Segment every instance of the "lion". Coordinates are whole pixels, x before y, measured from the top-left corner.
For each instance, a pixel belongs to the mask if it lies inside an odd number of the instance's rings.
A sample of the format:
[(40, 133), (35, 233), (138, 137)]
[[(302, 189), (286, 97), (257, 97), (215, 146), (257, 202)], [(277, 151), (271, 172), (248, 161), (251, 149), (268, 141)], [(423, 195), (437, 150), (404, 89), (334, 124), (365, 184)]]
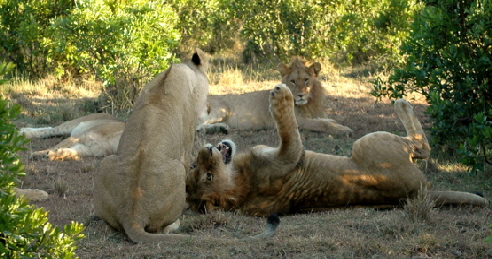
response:
[[(321, 68), (320, 62), (315, 62), (309, 66), (304, 65), (306, 62), (299, 57), (295, 57), (289, 66), (282, 63), (278, 64), (278, 70), (281, 74), (282, 78), (282, 83), (288, 86), (295, 97), (295, 112), (298, 124), (301, 129), (322, 132), (333, 135), (350, 135), (352, 131), (351, 129), (338, 123), (332, 119), (328, 119), (322, 104), (325, 96), (325, 92), (318, 78)], [(210, 112), (207, 116), (202, 124), (198, 126), (197, 130), (208, 132), (222, 132), (227, 133), (228, 129), (249, 130), (249, 129), (256, 130), (274, 128), (275, 124), (266, 108), (268, 106), (269, 94), (270, 90), (264, 90), (238, 95), (210, 95), (208, 98)]]
[(31, 201), (35, 201), (44, 200), (48, 199), (49, 196), (47, 192), (43, 190), (35, 189), (25, 189), (15, 188), (14, 190), (17, 198), (22, 197), (23, 197)]
[[(117, 154), (105, 157), (101, 162), (97, 170), (94, 189), (94, 213), (113, 227), (126, 233), (132, 242), (168, 242), (190, 239), (187, 235), (168, 234), (179, 226), (179, 219), (186, 204), (186, 176), (192, 155), (197, 117), (205, 110), (209, 84), (205, 73), (210, 57), (198, 48), (189, 63), (175, 64), (152, 80), (143, 88), (123, 131), (118, 147)], [(264, 235), (271, 236), (271, 231)]]
[(55, 127), (37, 128), (24, 128), (20, 129), (19, 133), (29, 139), (36, 138), (63, 137), (69, 137), (56, 145), (47, 149), (34, 152), (31, 154), (31, 158), (45, 160), (77, 160), (85, 156), (107, 156), (116, 153), (119, 140), (126, 124), (110, 114), (102, 113), (91, 114), (69, 121), (63, 123)]
[(468, 204), (478, 206), (488, 206), (488, 201), (476, 194), (454, 191), (435, 191), (427, 190), (429, 184), (424, 175), (414, 164), (414, 159), (424, 159), (430, 156), (430, 146), (420, 123), (414, 114), (412, 106), (403, 99), (396, 100), (394, 107), (408, 134), (404, 138), (388, 132), (374, 132), (360, 138), (353, 144), (351, 156), (336, 156), (312, 152), (304, 149), (300, 136), (296, 119), (295, 99), (288, 87), (282, 84), (274, 87), (270, 94), (270, 110), (277, 127), (280, 143), (278, 147), (256, 146), (231, 158), (235, 146), (231, 140), (223, 140), (217, 148), (209, 144), (200, 149), (196, 160), (188, 174), (187, 181), (188, 204), (193, 211), (204, 213), (220, 209), (261, 216), (275, 213), (282, 215), (311, 211), (352, 206), (366, 207), (394, 207), (400, 205), (402, 201), (416, 197), (422, 188), (437, 205), (454, 204)]

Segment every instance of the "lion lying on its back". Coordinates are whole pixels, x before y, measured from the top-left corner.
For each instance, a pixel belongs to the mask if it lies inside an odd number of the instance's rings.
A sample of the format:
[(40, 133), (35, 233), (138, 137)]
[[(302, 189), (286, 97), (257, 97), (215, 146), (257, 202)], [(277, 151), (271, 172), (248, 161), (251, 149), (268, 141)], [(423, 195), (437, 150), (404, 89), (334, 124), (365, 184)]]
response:
[[(428, 183), (423, 173), (414, 164), (412, 160), (426, 158), (430, 155), (430, 148), (424, 132), (409, 103), (402, 99), (396, 101), (395, 109), (407, 132), (407, 137), (402, 137), (386, 132), (375, 132), (367, 135), (356, 141), (353, 145), (351, 157), (327, 155), (304, 150), (298, 129), (294, 107), (294, 98), (286, 85), (278, 85), (272, 90), (270, 96), (270, 109), (277, 126), (280, 143), (279, 147), (256, 146), (247, 151), (232, 158), (234, 145), (231, 140), (225, 140), (216, 147), (208, 145), (200, 150), (194, 167), (189, 173), (187, 179), (188, 202), (192, 210), (199, 212), (209, 212), (217, 209), (236, 210), (249, 215), (267, 215), (271, 213), (289, 214), (301, 211), (358, 205), (365, 206), (376, 206), (399, 205), (402, 200), (415, 197), (422, 186), (427, 187)], [(468, 204), (480, 206), (488, 206), (488, 201), (474, 194), (454, 191), (427, 191), (432, 199), (439, 204)]]
[(84, 156), (105, 156), (117, 153), (116, 152), (121, 135), (125, 126), (124, 122), (119, 121), (112, 115), (105, 113), (95, 113), (73, 120), (65, 122), (55, 127), (39, 128), (22, 128), (20, 131), (21, 134), (30, 139), (34, 138), (65, 137), (69, 137), (53, 147), (44, 150), (33, 152), (31, 156), (35, 159), (60, 160), (78, 159)]
[[(321, 64), (317, 62), (307, 67), (304, 61), (299, 58), (295, 58), (289, 66), (280, 63), (278, 67), (282, 77), (282, 83), (289, 87), (294, 96), (295, 102), (295, 107), (294, 109), (300, 129), (324, 132), (335, 135), (349, 135), (352, 130), (329, 119), (322, 104), (325, 96), (324, 90), (318, 78), (321, 68)], [(203, 124), (198, 127), (198, 130), (203, 130), (209, 132), (219, 131), (223, 132), (229, 129), (237, 129), (242, 130), (249, 129), (253, 129), (257, 130), (261, 129), (274, 128), (275, 124), (271, 117), (270, 113), (267, 109), (269, 100), (269, 90), (265, 90), (237, 95), (212, 95), (208, 97), (210, 112)]]

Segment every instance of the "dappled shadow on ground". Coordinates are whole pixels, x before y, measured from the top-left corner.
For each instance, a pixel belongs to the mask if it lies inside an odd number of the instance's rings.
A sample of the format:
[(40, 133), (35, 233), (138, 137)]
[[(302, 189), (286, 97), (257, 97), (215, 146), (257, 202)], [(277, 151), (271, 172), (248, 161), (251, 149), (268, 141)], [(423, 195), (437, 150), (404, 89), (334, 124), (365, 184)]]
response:
[[(354, 131), (353, 138), (359, 138), (366, 134), (376, 131), (387, 131), (393, 133), (400, 132), (405, 135), (405, 129), (394, 110), (392, 103), (388, 100), (382, 101), (376, 103), (374, 98), (370, 97), (363, 97), (357, 98), (333, 95), (329, 95), (326, 99), (325, 104), (327, 111), (329, 117), (350, 128)], [(425, 112), (428, 106), (427, 104), (417, 103), (412, 103), (412, 100), (408, 100), (413, 106), (416, 116), (420, 121), (424, 129), (430, 129), (431, 123), (429, 116)]]

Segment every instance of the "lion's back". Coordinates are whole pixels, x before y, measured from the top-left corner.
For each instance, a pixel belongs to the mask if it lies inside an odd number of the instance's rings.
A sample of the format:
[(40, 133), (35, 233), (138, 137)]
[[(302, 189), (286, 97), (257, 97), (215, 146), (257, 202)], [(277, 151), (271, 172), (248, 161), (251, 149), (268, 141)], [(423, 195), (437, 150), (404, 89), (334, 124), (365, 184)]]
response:
[(209, 115), (208, 121), (221, 122), (227, 123), (228, 126), (232, 128), (241, 130), (250, 129), (262, 129), (274, 127), (274, 122), (268, 109), (269, 101), (268, 99), (269, 95), (269, 90), (264, 90), (236, 95), (212, 95), (208, 97), (208, 101), (211, 108), (211, 112)]

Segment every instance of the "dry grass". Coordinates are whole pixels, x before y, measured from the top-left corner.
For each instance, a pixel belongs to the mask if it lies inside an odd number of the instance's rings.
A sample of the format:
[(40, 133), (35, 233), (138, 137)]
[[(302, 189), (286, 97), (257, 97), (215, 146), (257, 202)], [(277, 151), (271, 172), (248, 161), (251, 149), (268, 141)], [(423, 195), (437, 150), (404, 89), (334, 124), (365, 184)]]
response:
[(431, 221), (435, 218), (434, 213), (435, 202), (430, 199), (430, 194), (426, 193), (425, 189), (421, 187), (416, 197), (412, 199), (408, 199), (404, 207), (405, 214), (409, 219), (413, 223), (423, 222), (427, 222)]
[[(250, 217), (224, 212), (198, 216), (183, 215), (179, 232), (191, 235), (190, 241), (174, 244), (134, 244), (128, 241), (125, 235), (112, 229), (94, 215), (92, 196), (95, 174), (100, 158), (85, 158), (78, 161), (33, 161), (28, 158), (30, 153), (56, 144), (60, 139), (55, 138), (43, 140), (32, 140), (27, 151), (20, 153), (26, 168), (26, 176), (21, 184), (25, 188), (38, 188), (48, 190), (51, 199), (34, 203), (49, 210), (49, 221), (57, 226), (76, 221), (84, 223), (86, 238), (80, 242), (77, 254), (80, 258), (312, 258), (492, 258), (492, 246), (483, 240), (491, 234), (492, 211), (488, 208), (472, 208), (464, 207), (431, 209), (428, 199), (424, 196), (411, 201), (401, 209), (381, 210), (364, 208), (350, 209), (335, 209), (322, 212), (281, 217), (281, 224), (274, 238), (264, 241), (225, 243), (195, 241), (192, 236), (220, 237), (228, 240), (247, 237), (262, 232), (265, 222), (264, 218)], [(403, 127), (397, 118), (388, 99), (376, 104), (369, 95), (370, 87), (368, 77), (353, 77), (359, 71), (341, 71), (323, 63), (322, 80), (329, 94), (326, 100), (326, 109), (332, 118), (354, 129), (354, 136), (350, 139), (331, 138), (319, 133), (302, 131), (301, 135), (307, 149), (338, 155), (349, 155), (354, 140), (370, 132), (381, 130), (403, 134)], [(95, 86), (87, 93), (79, 89), (52, 89), (52, 84), (46, 84), (45, 90), (42, 82), (33, 86), (17, 86), (2, 90), (11, 100), (24, 106), (25, 112), (16, 123), (19, 127), (57, 124), (65, 119), (76, 117), (89, 110), (82, 107), (95, 100), (100, 93)], [(279, 82), (279, 73), (275, 71), (275, 63), (272, 68), (259, 71), (234, 64), (234, 60), (224, 58), (213, 63), (210, 76), (212, 94), (238, 93), (270, 88)], [(436, 190), (450, 189), (482, 192), (487, 199), (492, 199), (491, 171), (475, 176), (469, 176), (465, 168), (459, 167), (450, 159), (436, 156), (431, 164), (420, 162), (419, 166), (424, 170)], [(233, 131), (228, 135), (207, 135), (203, 141), (214, 143), (225, 137), (235, 140), (241, 151), (257, 144), (276, 145), (278, 141), (274, 130), (257, 131)], [(430, 128), (430, 121), (424, 113), (427, 105), (418, 98), (412, 101), (417, 115), (426, 129)], [(68, 88), (78, 88), (73, 85)]]

